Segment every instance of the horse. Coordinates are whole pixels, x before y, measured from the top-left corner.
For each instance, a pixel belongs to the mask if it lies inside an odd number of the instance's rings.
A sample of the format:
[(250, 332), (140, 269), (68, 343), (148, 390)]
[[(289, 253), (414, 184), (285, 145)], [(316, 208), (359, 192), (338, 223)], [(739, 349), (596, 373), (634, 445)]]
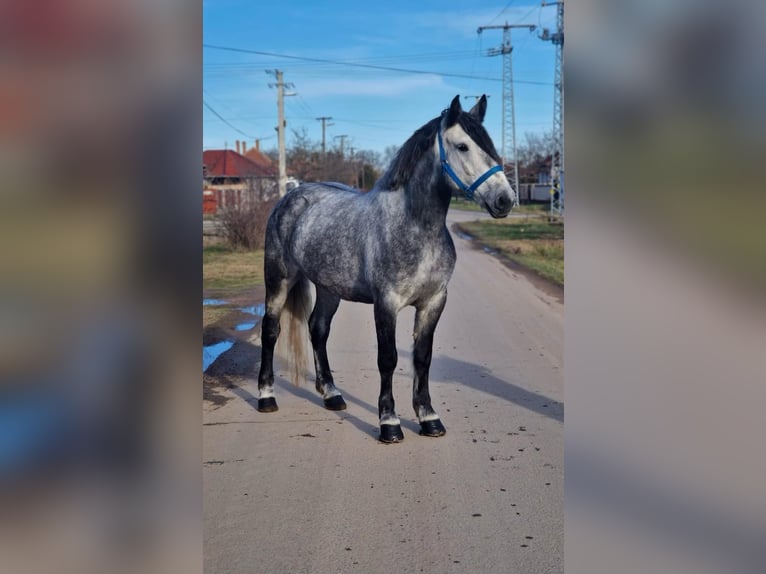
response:
[[(285, 194), (276, 204), (267, 222), (264, 257), (265, 309), (261, 331), (262, 353), (258, 382), (258, 412), (278, 411), (274, 390), (273, 358), (283, 310), (287, 313), (286, 325), (298, 325), (311, 341), (316, 374), (315, 385), (327, 410), (345, 410), (346, 404), (333, 379), (326, 348), (331, 322), (341, 300), (372, 304), (377, 338), (377, 362), (380, 375), (379, 408), (380, 442), (395, 443), (404, 438), (395, 406), (391, 381), (397, 364), (395, 331), (398, 312), (406, 306), (415, 306), (413, 363), (414, 375), (412, 402), (423, 436), (437, 437), (447, 432), (432, 404), (429, 389), (429, 374), (435, 330), (447, 300), (447, 286), (455, 265), (456, 251), (445, 221), (453, 190), (461, 190), (496, 218), (506, 217), (518, 199), (501, 167), (501, 160), (483, 124), (488, 99), (483, 95), (468, 112), (462, 109), (457, 95), (445, 111), (418, 129), (402, 146), (382, 176), (367, 194), (338, 183), (304, 183)], [(310, 312), (310, 282), (315, 288), (315, 302)]]

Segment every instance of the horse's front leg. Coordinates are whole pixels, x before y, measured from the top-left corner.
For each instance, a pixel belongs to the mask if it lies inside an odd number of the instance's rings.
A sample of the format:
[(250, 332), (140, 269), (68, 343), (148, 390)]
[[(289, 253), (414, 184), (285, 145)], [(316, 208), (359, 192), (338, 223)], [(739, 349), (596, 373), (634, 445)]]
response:
[(386, 443), (400, 442), (404, 438), (398, 416), (396, 416), (392, 385), (393, 374), (397, 363), (397, 356), (395, 332), (396, 328), (396, 310), (382, 302), (375, 302), (374, 307), (374, 312), (378, 345), (378, 364), (381, 380), (381, 388), (379, 398), (380, 441)]
[(429, 372), (431, 363), (434, 333), (446, 302), (446, 289), (420, 305), (416, 306), (413, 359), (414, 365), (413, 400), (413, 407), (420, 423), (422, 435), (435, 437), (444, 435), (446, 430), (432, 406), (429, 390)]

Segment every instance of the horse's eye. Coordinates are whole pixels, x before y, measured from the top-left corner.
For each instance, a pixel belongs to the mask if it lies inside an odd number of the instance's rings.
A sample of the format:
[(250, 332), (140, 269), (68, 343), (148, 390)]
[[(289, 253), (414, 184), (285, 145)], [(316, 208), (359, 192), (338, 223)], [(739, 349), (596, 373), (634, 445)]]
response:
[(456, 146), (457, 150), (464, 152), (468, 151), (469, 149), (468, 145), (464, 143), (458, 143)]

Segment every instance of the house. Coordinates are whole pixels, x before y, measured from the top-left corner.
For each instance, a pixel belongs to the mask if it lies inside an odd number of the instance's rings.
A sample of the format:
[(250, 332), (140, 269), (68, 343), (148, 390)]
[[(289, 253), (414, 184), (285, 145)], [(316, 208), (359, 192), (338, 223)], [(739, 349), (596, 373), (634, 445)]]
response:
[(550, 190), (552, 186), (551, 175), (553, 156), (549, 155), (545, 157), (539, 156), (535, 159), (526, 165), (519, 165), (519, 177), (520, 183), (518, 193), (520, 202), (537, 201), (549, 201), (550, 195)]
[(227, 149), (203, 151), (203, 213), (217, 213), (223, 209), (242, 206), (252, 202), (268, 200), (278, 195), (277, 170), (269, 158), (259, 151), (257, 146), (244, 155), (238, 151), (244, 151), (244, 142), (237, 141), (237, 151)]
[(249, 159), (261, 168), (265, 172), (269, 173), (275, 177), (278, 175), (278, 168), (271, 159), (262, 152), (260, 150), (259, 140), (255, 140), (255, 147), (246, 150), (245, 141), (241, 142), (241, 151), (243, 156)]

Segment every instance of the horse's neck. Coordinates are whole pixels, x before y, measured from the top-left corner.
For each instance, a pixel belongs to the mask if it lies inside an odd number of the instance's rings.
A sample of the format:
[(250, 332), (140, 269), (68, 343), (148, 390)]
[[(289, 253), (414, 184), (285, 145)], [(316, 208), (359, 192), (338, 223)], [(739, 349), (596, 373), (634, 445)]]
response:
[(416, 169), (414, 175), (405, 186), (404, 192), (406, 199), (408, 213), (421, 227), (438, 231), (444, 227), (451, 194), (451, 190), (441, 174), (441, 169), (436, 167), (430, 162), (422, 162)]

